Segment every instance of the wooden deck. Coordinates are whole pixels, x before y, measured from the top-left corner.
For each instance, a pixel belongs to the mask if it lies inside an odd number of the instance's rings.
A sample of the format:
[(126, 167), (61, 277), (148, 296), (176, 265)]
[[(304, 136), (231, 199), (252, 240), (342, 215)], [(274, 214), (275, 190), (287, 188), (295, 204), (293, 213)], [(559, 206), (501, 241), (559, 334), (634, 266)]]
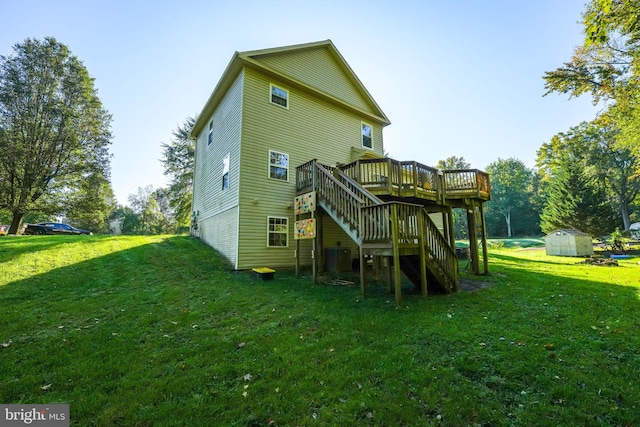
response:
[(400, 198), (410, 198), (421, 199), (441, 204), (448, 204), (448, 202), (463, 199), (475, 199), (481, 201), (490, 201), (490, 186), (489, 175), (482, 171), (475, 169), (439, 170), (414, 161), (399, 161), (387, 158), (359, 160), (349, 164), (337, 166), (343, 173), (377, 196), (390, 196)]
[[(363, 187), (339, 168), (330, 168), (312, 161), (297, 168), (297, 188), (298, 194), (310, 191), (317, 191), (317, 202), (343, 229), (360, 247), (360, 266), (364, 263), (363, 256), (368, 255), (393, 257), (396, 271), (396, 298), (400, 299), (400, 257), (415, 255), (419, 257), (421, 264), (417, 270), (422, 270), (421, 286), (426, 297), (426, 269), (429, 269), (446, 291), (451, 292), (457, 290), (457, 260), (455, 252), (446, 237), (439, 231), (422, 204), (414, 204), (403, 201), (383, 201), (369, 193), (369, 189)], [(361, 281), (365, 295), (365, 280), (363, 275)], [(361, 269), (362, 276), (366, 269)]]

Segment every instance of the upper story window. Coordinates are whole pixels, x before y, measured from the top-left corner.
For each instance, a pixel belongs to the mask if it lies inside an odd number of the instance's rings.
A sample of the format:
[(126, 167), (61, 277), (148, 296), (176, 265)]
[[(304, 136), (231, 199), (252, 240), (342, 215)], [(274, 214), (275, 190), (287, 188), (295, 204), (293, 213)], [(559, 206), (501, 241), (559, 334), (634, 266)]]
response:
[(287, 154), (269, 150), (269, 177), (275, 179), (284, 181), (288, 181), (289, 159), (289, 155)]
[(270, 84), (270, 102), (277, 105), (281, 106), (288, 109), (289, 92), (283, 88)]
[(213, 121), (212, 119), (209, 123), (208, 130), (208, 145), (210, 145), (212, 143), (213, 139)]
[(363, 122), (361, 123), (362, 145), (362, 146), (368, 148), (373, 148), (372, 139), (372, 126)]
[(230, 154), (227, 154), (223, 159), (223, 164), (222, 185), (222, 189), (223, 191), (229, 188), (229, 170), (230, 158)]

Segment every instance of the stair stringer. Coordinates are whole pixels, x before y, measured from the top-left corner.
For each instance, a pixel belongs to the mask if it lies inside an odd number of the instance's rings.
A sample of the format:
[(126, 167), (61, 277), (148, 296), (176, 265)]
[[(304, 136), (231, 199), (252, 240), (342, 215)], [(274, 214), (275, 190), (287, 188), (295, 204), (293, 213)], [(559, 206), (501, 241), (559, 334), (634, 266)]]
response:
[(327, 200), (321, 197), (318, 197), (317, 203), (340, 227), (358, 246), (361, 246), (362, 240), (359, 234), (359, 230), (351, 227), (349, 223), (342, 218)]

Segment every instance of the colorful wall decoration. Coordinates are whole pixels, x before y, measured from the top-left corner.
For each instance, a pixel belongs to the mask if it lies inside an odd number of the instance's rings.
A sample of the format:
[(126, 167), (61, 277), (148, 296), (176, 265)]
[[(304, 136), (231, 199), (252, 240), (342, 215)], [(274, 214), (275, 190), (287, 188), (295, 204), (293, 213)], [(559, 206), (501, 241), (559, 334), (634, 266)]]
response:
[(301, 239), (311, 239), (316, 237), (316, 222), (315, 218), (310, 218), (308, 219), (300, 220), (295, 222), (295, 236), (294, 236), (296, 240)]
[(296, 215), (298, 215), (309, 212), (314, 212), (316, 209), (316, 191), (295, 197), (295, 207)]

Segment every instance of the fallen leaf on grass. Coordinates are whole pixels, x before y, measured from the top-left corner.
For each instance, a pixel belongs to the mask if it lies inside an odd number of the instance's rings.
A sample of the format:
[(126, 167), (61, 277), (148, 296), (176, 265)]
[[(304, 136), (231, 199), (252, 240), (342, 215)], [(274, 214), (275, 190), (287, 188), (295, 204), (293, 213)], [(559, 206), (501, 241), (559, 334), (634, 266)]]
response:
[(46, 384), (48, 385), (40, 386), (41, 390), (46, 391), (50, 389), (52, 385), (53, 384)]
[(6, 348), (10, 346), (12, 344), (12, 340), (7, 341), (9, 342), (3, 343), (1, 345), (2, 348)]
[(245, 346), (245, 342), (241, 342), (237, 344), (236, 348), (239, 349)]
[(251, 380), (252, 377), (250, 373), (246, 374), (243, 378), (246, 382), (247, 381)]

